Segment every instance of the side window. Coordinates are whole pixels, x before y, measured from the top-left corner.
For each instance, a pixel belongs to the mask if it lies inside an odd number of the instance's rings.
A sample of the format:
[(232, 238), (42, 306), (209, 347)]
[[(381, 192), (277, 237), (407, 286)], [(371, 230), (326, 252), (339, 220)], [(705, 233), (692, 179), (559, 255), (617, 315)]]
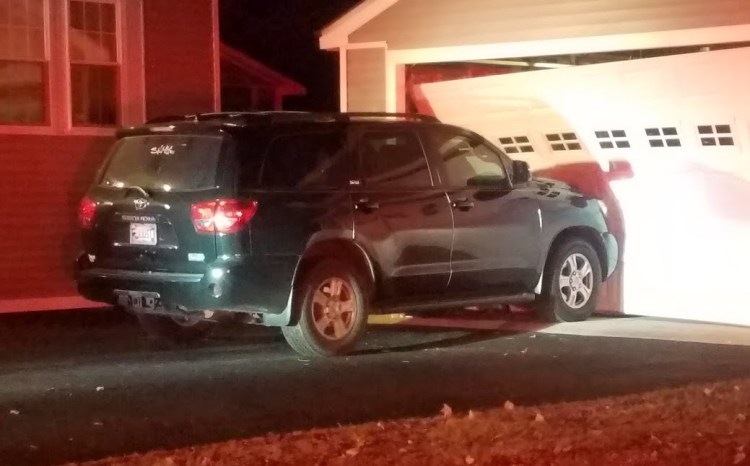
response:
[(364, 134), (360, 141), (359, 149), (362, 173), (365, 185), (372, 187), (407, 188), (427, 188), (432, 186), (432, 179), (425, 155), (416, 132), (401, 130), (403, 131), (388, 131), (368, 132)]
[(499, 154), (480, 138), (473, 137), (451, 131), (439, 131), (434, 133), (433, 140), (435, 147), (443, 165), (443, 181), (445, 185), (453, 187), (464, 187), (474, 182), (479, 183), (483, 180), (494, 181), (507, 179), (506, 170)]
[(339, 132), (316, 132), (286, 135), (275, 138), (270, 144), (265, 158), (262, 170), (262, 186), (269, 188), (313, 189), (321, 189), (342, 187), (348, 181), (349, 177), (347, 158), (344, 135)]

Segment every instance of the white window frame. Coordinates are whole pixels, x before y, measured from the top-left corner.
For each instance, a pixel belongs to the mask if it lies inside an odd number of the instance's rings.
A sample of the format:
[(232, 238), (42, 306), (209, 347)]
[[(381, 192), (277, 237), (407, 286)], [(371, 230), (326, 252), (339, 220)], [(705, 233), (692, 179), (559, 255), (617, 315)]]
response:
[[(43, 0), (45, 17), (45, 43), (47, 70), (47, 125), (0, 125), (0, 134), (113, 136), (117, 127), (72, 126), (72, 92), (70, 78), (69, 39), (69, 22), (70, 0)], [(140, 124), (145, 120), (145, 88), (143, 0), (95, 0), (104, 3), (112, 3), (116, 5), (118, 67), (118, 119), (117, 126)]]

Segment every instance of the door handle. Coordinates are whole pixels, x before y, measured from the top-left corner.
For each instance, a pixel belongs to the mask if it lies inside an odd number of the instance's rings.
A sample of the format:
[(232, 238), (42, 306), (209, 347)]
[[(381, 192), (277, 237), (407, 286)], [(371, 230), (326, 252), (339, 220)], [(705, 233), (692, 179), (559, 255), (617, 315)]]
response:
[(363, 212), (368, 213), (378, 209), (380, 207), (378, 202), (373, 202), (366, 198), (358, 200), (355, 204), (355, 209)]
[(452, 202), (452, 207), (459, 210), (463, 211), (467, 211), (474, 207), (474, 202), (466, 198), (462, 198), (460, 199), (456, 199), (456, 200)]

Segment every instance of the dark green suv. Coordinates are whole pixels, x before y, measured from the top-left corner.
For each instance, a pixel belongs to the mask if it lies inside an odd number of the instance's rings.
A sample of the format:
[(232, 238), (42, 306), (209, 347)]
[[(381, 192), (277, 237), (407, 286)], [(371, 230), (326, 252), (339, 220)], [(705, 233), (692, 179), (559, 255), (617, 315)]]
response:
[(424, 116), (392, 114), (267, 113), (205, 114), (161, 120), (122, 130), (79, 209), (85, 251), (77, 259), (79, 293), (91, 300), (118, 305), (136, 313), (145, 329), (157, 336), (185, 340), (203, 336), (214, 321), (226, 319), (281, 328), (291, 347), (306, 356), (327, 356), (349, 352), (364, 333), (369, 313), (406, 312), (509, 303), (535, 305), (547, 318), (565, 321), (585, 319), (594, 311), (602, 280), (611, 275), (618, 261), (618, 244), (608, 229), (603, 205), (559, 182), (531, 178), (527, 163), (514, 161), (477, 134)]

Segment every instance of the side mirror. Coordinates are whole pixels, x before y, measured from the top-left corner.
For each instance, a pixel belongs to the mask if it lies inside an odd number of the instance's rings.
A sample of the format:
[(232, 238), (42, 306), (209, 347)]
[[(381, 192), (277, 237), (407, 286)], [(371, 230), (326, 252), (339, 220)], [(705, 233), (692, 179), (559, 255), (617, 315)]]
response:
[(519, 184), (527, 183), (531, 178), (530, 168), (528, 163), (523, 161), (513, 160), (512, 164), (513, 174), (512, 173), (513, 182)]

